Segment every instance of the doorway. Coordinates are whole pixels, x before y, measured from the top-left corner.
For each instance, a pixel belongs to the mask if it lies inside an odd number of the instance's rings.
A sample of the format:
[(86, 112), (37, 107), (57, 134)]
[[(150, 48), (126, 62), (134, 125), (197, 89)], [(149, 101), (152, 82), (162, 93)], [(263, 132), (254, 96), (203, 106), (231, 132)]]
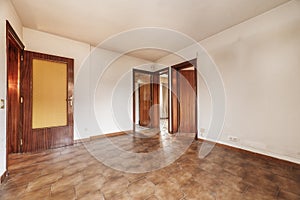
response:
[(171, 125), (170, 130), (171, 133), (190, 133), (195, 134), (195, 137), (197, 137), (197, 77), (196, 64), (197, 62), (195, 58), (194, 60), (189, 61), (178, 64), (171, 67), (171, 87), (172, 91), (171, 100), (171, 117), (170, 121)]
[(167, 121), (168, 117), (169, 103), (168, 80), (169, 82), (169, 68), (164, 69), (153, 72), (137, 69), (133, 69), (133, 131), (136, 132), (148, 130), (156, 133), (160, 131), (160, 129), (164, 127), (164, 124), (161, 123), (163, 119)]
[(19, 38), (7, 20), (6, 26), (7, 48), (7, 129), (6, 133), (7, 137), (7, 150), (6, 155), (13, 153), (32, 152), (52, 148), (73, 144), (73, 83), (74, 85), (73, 59), (39, 53), (24, 51), (24, 46)]
[(162, 131), (166, 131), (166, 133), (169, 129), (169, 122), (168, 124), (169, 116), (169, 73), (169, 68), (165, 68), (157, 72), (157, 73), (159, 77), (159, 112), (160, 126), (160, 130)]

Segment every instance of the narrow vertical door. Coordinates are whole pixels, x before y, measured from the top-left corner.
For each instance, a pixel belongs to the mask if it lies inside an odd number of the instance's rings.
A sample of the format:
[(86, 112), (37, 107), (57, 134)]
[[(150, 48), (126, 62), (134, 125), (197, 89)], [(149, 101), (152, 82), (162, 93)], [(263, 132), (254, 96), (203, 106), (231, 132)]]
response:
[(195, 105), (196, 96), (195, 85), (196, 85), (195, 81), (195, 77), (194, 70), (180, 70), (178, 79), (179, 83), (179, 132), (188, 133), (196, 133), (196, 103)]

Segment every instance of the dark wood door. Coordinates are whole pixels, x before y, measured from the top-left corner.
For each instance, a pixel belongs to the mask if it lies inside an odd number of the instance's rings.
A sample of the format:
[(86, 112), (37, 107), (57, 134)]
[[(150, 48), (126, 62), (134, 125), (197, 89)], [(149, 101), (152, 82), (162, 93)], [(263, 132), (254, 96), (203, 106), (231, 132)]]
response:
[(171, 77), (171, 111), (170, 109), (171, 115), (169, 121), (171, 123), (169, 132), (172, 133), (182, 132), (185, 133), (192, 133), (197, 134), (197, 87), (196, 64), (196, 59), (189, 61), (185, 62), (172, 66)]
[(196, 101), (196, 88), (195, 75), (194, 70), (180, 70), (179, 73), (178, 81), (179, 89), (179, 132), (188, 133), (196, 133)]
[(144, 84), (140, 85), (138, 90), (139, 92), (139, 124), (140, 126), (151, 127), (150, 112), (150, 111), (152, 104), (151, 83), (147, 84)]
[(20, 147), (22, 134), (20, 121), (21, 117), (20, 94), (20, 88), (19, 81), (21, 64), (21, 60), (23, 52), (24, 46), (19, 39), (8, 22), (7, 23), (7, 82), (7, 140), (7, 154), (20, 152)]
[(73, 75), (73, 59), (66, 58), (38, 53), (26, 51), (24, 53), (24, 66), (21, 72), (21, 94), (23, 98), (22, 110), (23, 110), (23, 141), (22, 152), (30, 152), (69, 145), (73, 143), (73, 105), (72, 101), (73, 95)]

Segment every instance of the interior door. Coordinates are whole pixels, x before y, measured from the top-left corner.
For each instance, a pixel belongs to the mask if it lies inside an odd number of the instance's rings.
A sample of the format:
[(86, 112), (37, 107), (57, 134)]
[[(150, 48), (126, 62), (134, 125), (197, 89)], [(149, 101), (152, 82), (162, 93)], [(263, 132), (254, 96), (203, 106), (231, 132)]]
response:
[(24, 53), (24, 66), (21, 71), (21, 89), (23, 118), (23, 139), (22, 152), (30, 152), (73, 144), (73, 94), (74, 80), (73, 59), (66, 58), (38, 53), (26, 51)]
[(7, 101), (7, 154), (20, 152), (20, 148), (22, 133), (21, 129), (22, 129), (20, 121), (21, 117), (20, 94), (20, 86), (19, 82), (22, 57), (24, 46), (12, 28), (8, 21), (6, 22), (7, 42)]
[(195, 84), (196, 86), (194, 75), (194, 70), (180, 70), (178, 79), (179, 85), (179, 132), (186, 133), (195, 133), (196, 131), (196, 111), (195, 113), (196, 108), (195, 101), (196, 97)]
[(170, 129), (170, 133), (175, 133), (179, 132), (184, 133), (197, 133), (197, 79), (195, 67), (196, 65), (196, 60), (192, 60), (172, 66), (171, 77), (171, 89), (172, 93), (171, 98), (171, 115), (170, 120), (171, 124)]
[(151, 83), (145, 83), (147, 84), (142, 84), (140, 85), (138, 90), (139, 94), (139, 125), (142, 126), (147, 127), (151, 127), (150, 111), (152, 104), (152, 100), (151, 95), (152, 97), (151, 87)]

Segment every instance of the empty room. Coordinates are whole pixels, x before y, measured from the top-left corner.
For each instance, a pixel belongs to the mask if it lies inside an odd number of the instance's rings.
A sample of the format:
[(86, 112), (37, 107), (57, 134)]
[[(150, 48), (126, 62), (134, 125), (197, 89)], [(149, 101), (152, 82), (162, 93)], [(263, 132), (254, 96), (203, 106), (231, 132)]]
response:
[(0, 200), (72, 199), (127, 200), (204, 200), (208, 199), (227, 200), (300, 200), (300, 0), (155, 0), (151, 1), (143, 0), (122, 1), (114, 0), (74, 0), (70, 1), (52, 0), (0, 0)]

